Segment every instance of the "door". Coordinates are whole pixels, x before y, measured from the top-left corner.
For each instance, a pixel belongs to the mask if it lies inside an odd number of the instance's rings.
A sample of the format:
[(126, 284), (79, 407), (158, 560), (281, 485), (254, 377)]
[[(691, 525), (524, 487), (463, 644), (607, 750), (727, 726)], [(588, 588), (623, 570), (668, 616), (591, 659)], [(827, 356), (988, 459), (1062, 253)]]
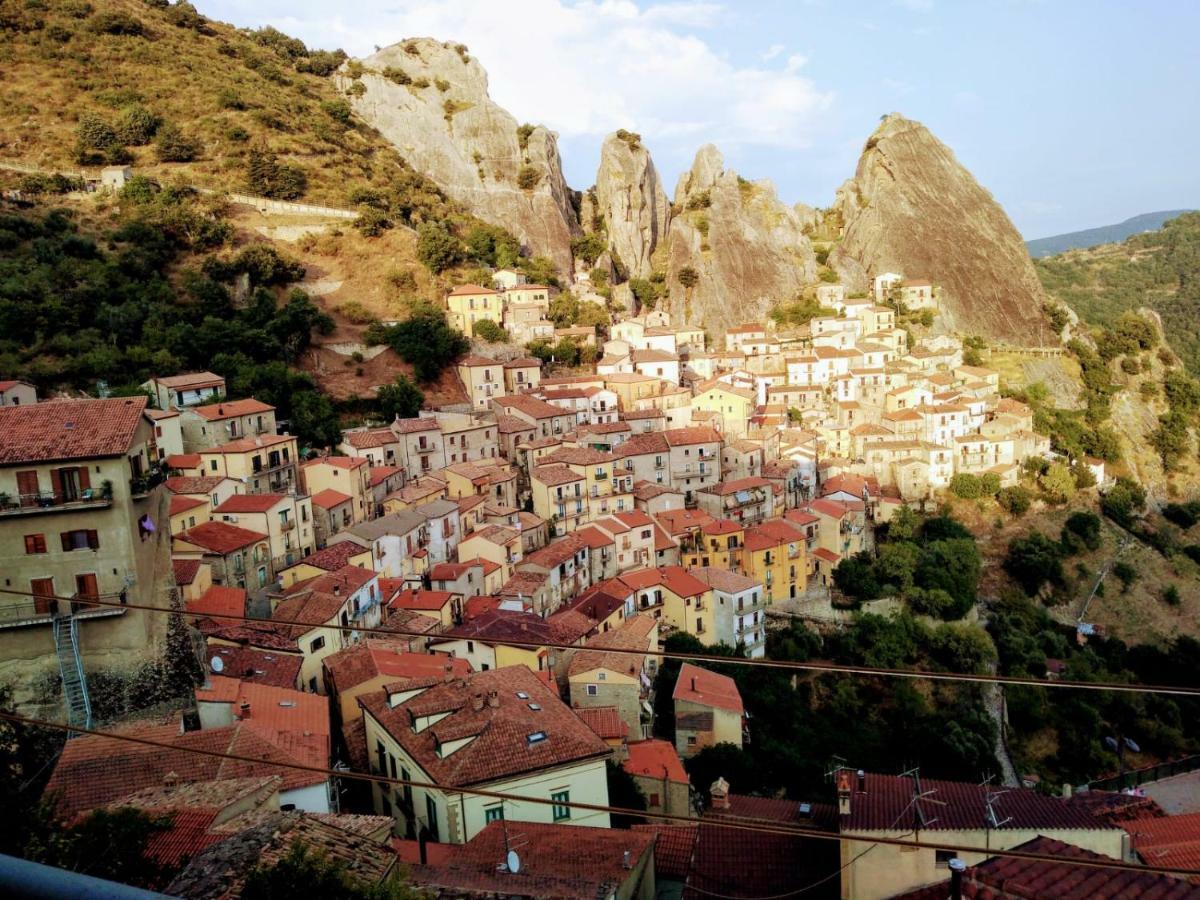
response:
[(45, 614), (52, 614), (55, 610), (56, 604), (54, 600), (54, 585), (53, 578), (31, 579), (31, 592), (34, 598), (35, 612), (40, 615)]
[(40, 490), (37, 471), (17, 471), (16, 476), (20, 506), (37, 506)]
[(86, 608), (88, 599), (94, 600), (99, 598), (98, 583), (95, 573), (75, 575), (76, 593), (79, 602), (73, 604), (74, 609)]
[(426, 807), (427, 817), (426, 824), (428, 835), (428, 840), (435, 842), (439, 841), (437, 808), (436, 803), (432, 795), (426, 793)]

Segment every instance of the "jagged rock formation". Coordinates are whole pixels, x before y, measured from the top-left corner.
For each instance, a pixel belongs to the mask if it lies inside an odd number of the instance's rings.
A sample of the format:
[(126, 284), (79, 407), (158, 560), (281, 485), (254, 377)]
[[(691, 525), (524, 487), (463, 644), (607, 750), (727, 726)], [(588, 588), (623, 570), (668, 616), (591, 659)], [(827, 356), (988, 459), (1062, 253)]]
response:
[(599, 217), (607, 234), (608, 251), (613, 268), (624, 277), (648, 278), (652, 271), (651, 258), (659, 244), (665, 241), (670, 217), (670, 206), (648, 150), (641, 143), (638, 135), (623, 130), (607, 136), (603, 144), (594, 190), (594, 204), (589, 194), (589, 214)]
[(523, 128), (512, 115), (489, 99), (486, 71), (462, 46), (421, 37), (386, 47), (364, 60), (347, 62), (338, 73), (338, 83), (359, 116), (380, 132), (406, 161), (479, 218), (511, 230), (532, 254), (550, 257), (563, 274), (571, 273), (571, 238), (580, 232), (570, 193), (563, 176), (555, 135), (541, 126)]
[[(817, 264), (809, 238), (803, 233), (808, 214), (780, 202), (770, 181), (748, 182), (726, 168), (717, 148), (707, 144), (698, 151), (691, 169), (679, 178), (669, 232), (668, 279), (670, 312), (675, 323), (702, 326), (717, 334), (740, 322), (765, 320), (767, 311), (777, 302), (793, 299), (804, 286), (817, 280)], [(691, 271), (697, 276), (693, 287), (685, 284)]]
[(850, 289), (864, 290), (873, 275), (893, 270), (909, 277), (925, 277), (943, 287), (942, 322), (948, 329), (1017, 345), (1057, 343), (1043, 313), (1044, 295), (1022, 238), (997, 202), (956, 159), (952, 152), (921, 124), (891, 113), (867, 140), (854, 177), (839, 188), (835, 209), (841, 215), (845, 234), (829, 259)]

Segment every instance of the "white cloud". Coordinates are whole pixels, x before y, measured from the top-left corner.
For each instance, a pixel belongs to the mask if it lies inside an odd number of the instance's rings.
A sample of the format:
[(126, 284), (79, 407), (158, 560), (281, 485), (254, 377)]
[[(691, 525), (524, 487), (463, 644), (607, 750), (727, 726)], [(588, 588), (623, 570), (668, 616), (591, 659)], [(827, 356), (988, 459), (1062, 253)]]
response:
[[(269, 22), (317, 47), (342, 46), (354, 56), (369, 55), (376, 47), (420, 35), (465, 43), (488, 72), (491, 96), (521, 121), (541, 122), (560, 134), (572, 180), (582, 181), (578, 157), (587, 156), (593, 167), (601, 136), (621, 127), (640, 132), (663, 170), (681, 169), (702, 142), (794, 148), (808, 146), (834, 95), (798, 73), (806, 60), (800, 53), (787, 56), (783, 69), (732, 60), (703, 36), (703, 30), (736, 22), (737, 8), (686, 0), (638, 6), (628, 0), (526, 0), (498, 3), (493, 0), (362, 0), (350, 10), (314, 0), (256, 0), (253, 11), (227, 0), (201, 0), (202, 11), (222, 18), (222, 11), (241, 21)], [(783, 46), (768, 49), (765, 61), (784, 54)]]
[(761, 56), (762, 61), (768, 62), (780, 55), (785, 50), (785, 46), (782, 44), (772, 44)]

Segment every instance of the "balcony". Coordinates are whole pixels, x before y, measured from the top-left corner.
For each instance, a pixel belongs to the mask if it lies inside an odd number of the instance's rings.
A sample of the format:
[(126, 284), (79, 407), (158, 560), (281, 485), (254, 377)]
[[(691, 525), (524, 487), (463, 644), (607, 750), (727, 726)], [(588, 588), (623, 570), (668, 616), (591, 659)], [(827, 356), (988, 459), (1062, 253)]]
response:
[(280, 523), (281, 532), (289, 532), (295, 529), (296, 525), (296, 519), (287, 519)]
[(45, 492), (34, 494), (19, 494), (15, 499), (7, 494), (0, 493), (0, 517), (75, 511), (106, 508), (112, 505), (111, 487), (107, 489), (90, 489), (81, 491), (75, 496)]
[(155, 469), (148, 473), (134, 477), (129, 482), (131, 497), (135, 499), (141, 499), (147, 496), (158, 486), (166, 480), (166, 476), (162, 470)]

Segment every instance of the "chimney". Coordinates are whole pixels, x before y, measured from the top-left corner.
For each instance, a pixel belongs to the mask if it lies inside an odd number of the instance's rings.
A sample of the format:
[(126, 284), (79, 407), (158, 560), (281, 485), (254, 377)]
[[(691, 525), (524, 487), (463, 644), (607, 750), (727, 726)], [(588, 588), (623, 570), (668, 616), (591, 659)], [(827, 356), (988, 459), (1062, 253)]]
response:
[(958, 857), (954, 857), (949, 860), (948, 865), (951, 872), (950, 885), (950, 896), (951, 900), (962, 900), (963, 896), (962, 891), (963, 875), (966, 868), (966, 864), (964, 860)]
[(857, 772), (857, 793), (867, 793), (865, 771), (860, 768)]
[(444, 665), (444, 672), (443, 679), (445, 683), (451, 683), (454, 679), (454, 669), (453, 664), (449, 663)]
[(632, 869), (632, 856), (629, 850), (623, 851), (622, 866), (625, 869)]
[(846, 816), (850, 815), (851, 809), (851, 778), (849, 770), (843, 769), (838, 772), (837, 781), (837, 791), (839, 816)]
[(333, 587), (333, 594), (336, 596), (340, 596), (341, 586), (336, 584)]
[(719, 778), (710, 786), (711, 808), (715, 810), (729, 810), (730, 806), (728, 797), (729, 793), (729, 785), (727, 781), (721, 777), (717, 777)]
[(1061, 791), (1063, 799), (1071, 799), (1073, 795), (1073, 786), (1069, 783), (1064, 783)]
[(494, 689), (488, 690), (487, 699), (487, 705), (491, 708), (496, 709), (500, 707), (498, 691)]
[(179, 776), (174, 771), (170, 771), (164, 776), (163, 781), (164, 786), (169, 787), (173, 787), (177, 785), (179, 781)]
[(472, 695), (472, 709), (475, 711), (481, 711), (484, 706), (484, 694), (477, 692)]
[(243, 702), (240, 707), (241, 719), (249, 719), (251, 716), (251, 704), (248, 702)]
[(695, 676), (692, 676), (691, 681), (691, 688), (692, 692), (697, 692), (697, 684)]

